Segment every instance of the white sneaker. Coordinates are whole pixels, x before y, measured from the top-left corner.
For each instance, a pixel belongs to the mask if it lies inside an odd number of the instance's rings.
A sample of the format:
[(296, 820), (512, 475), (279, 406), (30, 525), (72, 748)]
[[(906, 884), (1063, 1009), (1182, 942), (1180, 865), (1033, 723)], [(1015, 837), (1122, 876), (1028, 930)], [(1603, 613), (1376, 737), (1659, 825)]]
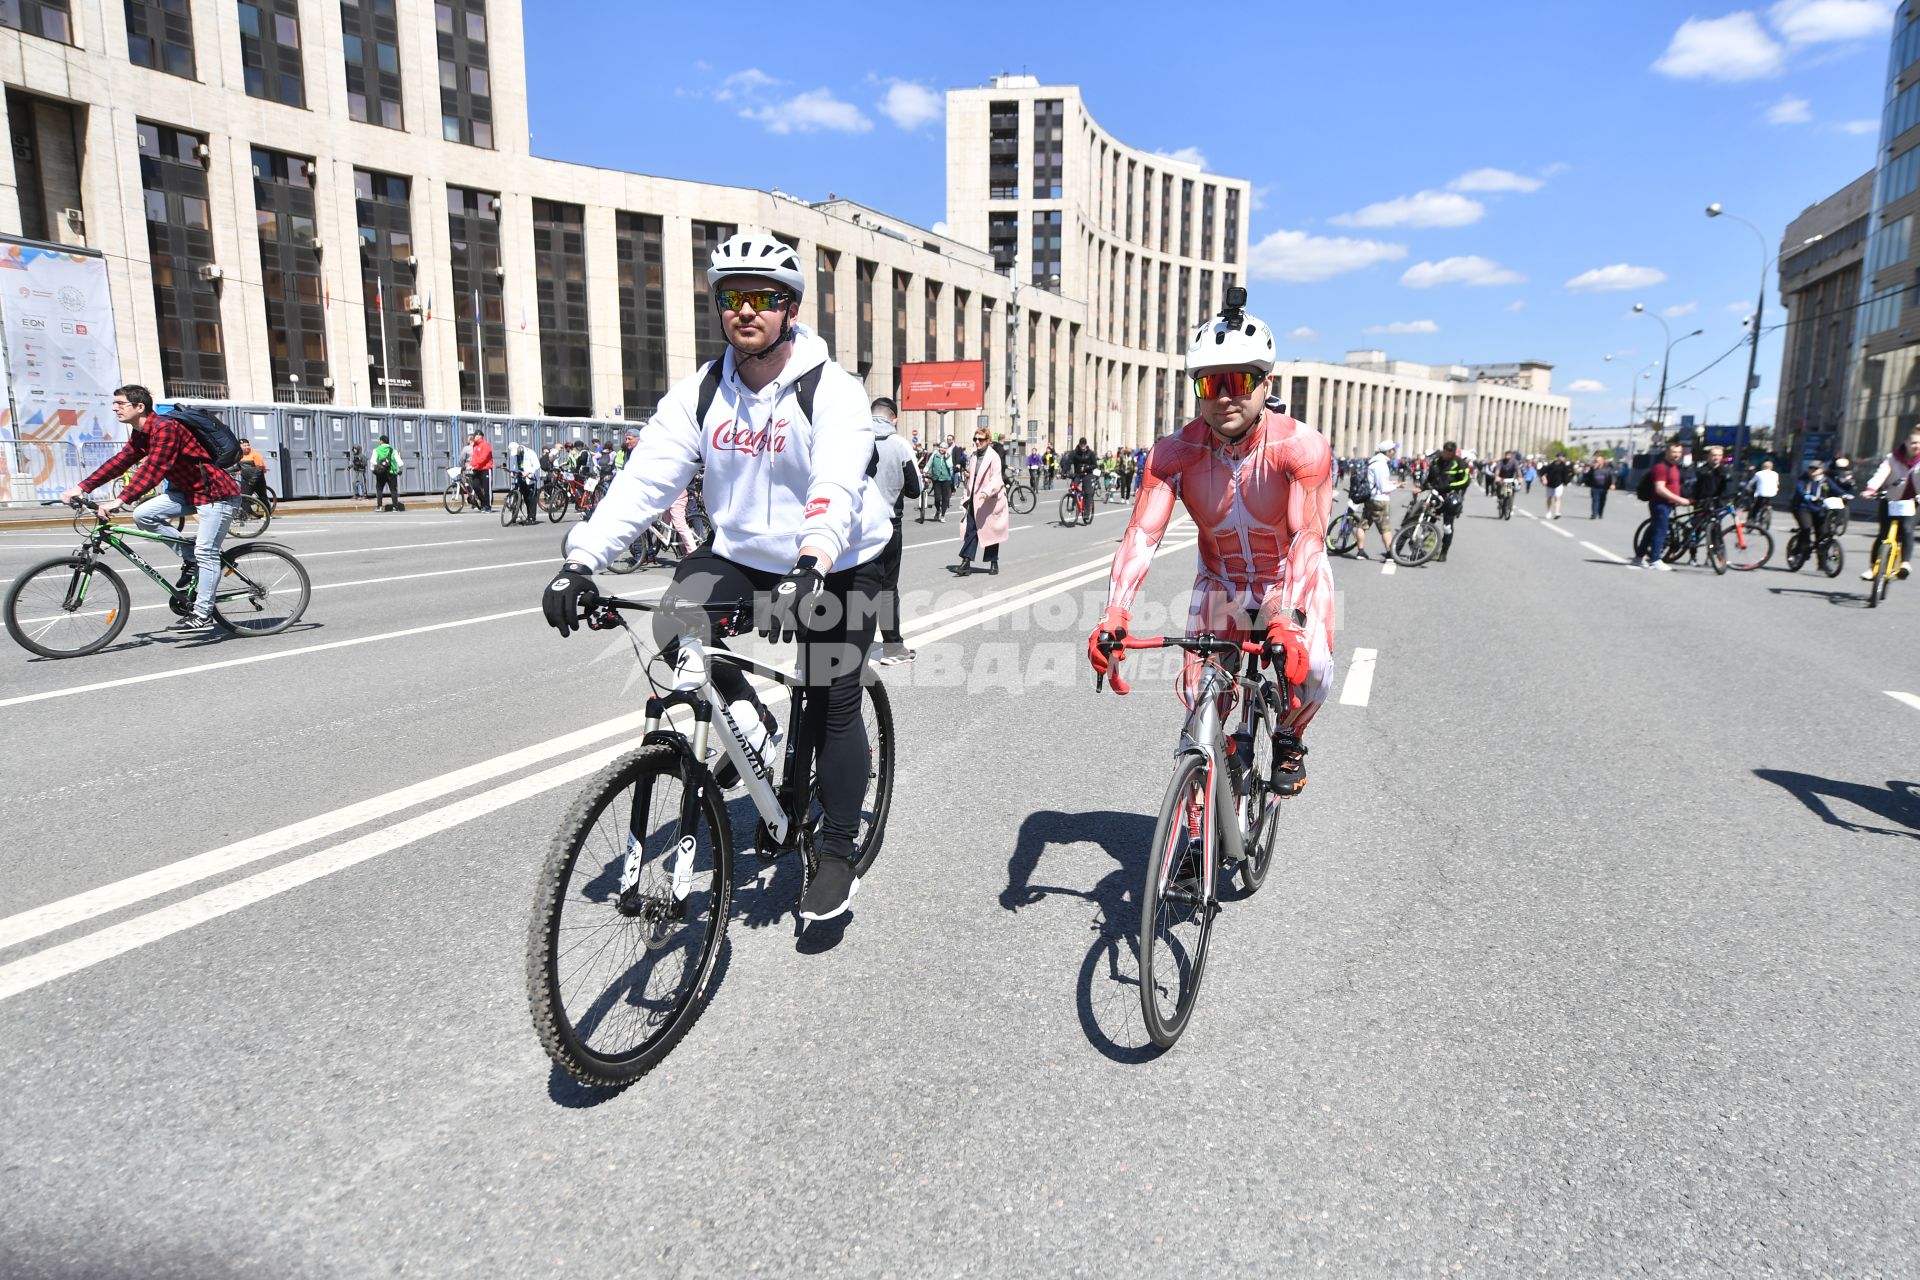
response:
[(1861, 581), (1872, 581), (1875, 575), (1875, 569), (1870, 567), (1859, 575)]
[(1673, 572), (1673, 567), (1665, 562), (1661, 562), (1650, 565), (1653, 570), (1664, 572)]

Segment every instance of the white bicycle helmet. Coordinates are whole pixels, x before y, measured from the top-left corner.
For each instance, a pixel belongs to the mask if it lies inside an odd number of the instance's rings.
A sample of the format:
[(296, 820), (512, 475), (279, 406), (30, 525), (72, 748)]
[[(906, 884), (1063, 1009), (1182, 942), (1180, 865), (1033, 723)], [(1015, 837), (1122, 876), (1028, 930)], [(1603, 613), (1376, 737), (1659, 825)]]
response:
[(720, 280), (732, 276), (752, 275), (772, 279), (799, 298), (804, 296), (805, 280), (798, 255), (794, 249), (768, 234), (745, 232), (728, 238), (712, 251), (707, 276), (709, 287), (716, 286)]
[(1185, 361), (1186, 372), (1190, 374), (1209, 368), (1256, 367), (1263, 375), (1271, 372), (1275, 357), (1275, 344), (1272, 332), (1264, 322), (1244, 312), (1244, 289), (1229, 290), (1228, 306), (1216, 317), (1196, 332), (1187, 350)]

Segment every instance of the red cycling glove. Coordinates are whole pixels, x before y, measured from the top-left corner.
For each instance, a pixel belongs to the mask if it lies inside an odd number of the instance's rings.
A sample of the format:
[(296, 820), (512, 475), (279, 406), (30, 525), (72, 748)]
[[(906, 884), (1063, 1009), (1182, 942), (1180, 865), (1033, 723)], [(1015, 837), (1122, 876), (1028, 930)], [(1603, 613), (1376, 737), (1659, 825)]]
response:
[(1283, 672), (1287, 682), (1294, 685), (1304, 684), (1310, 672), (1310, 662), (1307, 637), (1303, 629), (1288, 618), (1276, 618), (1267, 624), (1266, 642), (1283, 665)]
[(1101, 647), (1103, 641), (1111, 643), (1120, 639), (1126, 635), (1130, 619), (1128, 611), (1117, 606), (1111, 606), (1105, 612), (1101, 621), (1090, 634), (1087, 653), (1090, 665), (1097, 674), (1104, 676), (1124, 658), (1125, 649), (1115, 649), (1110, 654)]

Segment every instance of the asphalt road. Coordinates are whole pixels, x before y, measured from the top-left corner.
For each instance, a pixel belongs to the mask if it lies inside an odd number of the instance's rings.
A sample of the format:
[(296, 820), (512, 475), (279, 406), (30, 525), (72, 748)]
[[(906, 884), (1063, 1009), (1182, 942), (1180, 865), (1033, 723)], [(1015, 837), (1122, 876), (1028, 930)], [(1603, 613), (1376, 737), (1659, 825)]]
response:
[[(949, 578), (957, 527), (909, 524), (905, 585), (920, 660), (888, 671), (902, 752), (888, 841), (847, 925), (803, 946), (791, 926), (798, 872), (744, 860), (722, 971), (704, 1015), (660, 1069), (622, 1093), (584, 1090), (553, 1071), (531, 1032), (522, 982), (525, 927), (544, 844), (589, 774), (633, 739), (632, 661), (595, 636), (559, 640), (534, 612), (558, 536), (435, 511), (285, 519), (273, 531), (306, 557), (317, 587), (305, 626), (281, 637), (185, 644), (129, 634), (113, 652), (61, 663), (0, 650), (0, 827), (7, 835), (0, 900), (0, 1273), (6, 1276), (950, 1274), (1911, 1274), (1920, 1264), (1920, 1130), (1915, 1117), (1920, 877), (1920, 583), (1870, 613), (1858, 591), (1865, 539), (1850, 538), (1848, 575), (1649, 573), (1618, 564), (1641, 507), (1618, 498), (1607, 521), (1497, 521), (1473, 498), (1449, 564), (1385, 575), (1378, 562), (1341, 562), (1337, 692), (1311, 731), (1311, 786), (1287, 808), (1281, 860), (1263, 892), (1223, 911), (1194, 1024), (1170, 1054), (1147, 1051), (1133, 980), (1137, 888), (1180, 714), (1164, 677), (1122, 699), (1093, 693), (1081, 653), (1124, 514), (1111, 507), (1087, 530), (1019, 518), (1000, 577)], [(1192, 535), (1171, 533), (1137, 627), (1180, 625)], [(0, 531), (0, 580), (71, 544), (65, 533)], [(660, 587), (656, 571), (620, 580), (622, 592)], [(158, 606), (134, 613), (137, 632), (170, 619)]]

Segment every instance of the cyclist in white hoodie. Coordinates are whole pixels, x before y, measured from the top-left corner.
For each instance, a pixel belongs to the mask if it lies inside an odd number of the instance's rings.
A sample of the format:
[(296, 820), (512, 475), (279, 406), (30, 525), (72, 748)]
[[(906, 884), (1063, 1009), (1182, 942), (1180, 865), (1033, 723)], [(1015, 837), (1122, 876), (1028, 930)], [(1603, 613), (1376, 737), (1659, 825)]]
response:
[[(874, 445), (865, 390), (859, 380), (832, 361), (823, 340), (796, 320), (806, 281), (796, 251), (769, 235), (743, 232), (715, 247), (707, 276), (729, 350), (669, 390), (591, 521), (576, 526), (567, 543), (567, 560), (544, 594), (545, 617), (563, 636), (582, 626), (600, 599), (592, 577), (664, 512), (704, 464), (703, 497), (714, 527), (714, 543), (679, 561), (659, 618), (662, 641), (691, 632), (717, 644), (710, 619), (752, 606), (758, 631), (776, 640), (804, 637), (800, 664), (808, 684), (829, 686), (818, 770), (822, 806), (821, 859), (802, 894), (801, 919), (828, 919), (845, 911), (859, 884), (850, 860), (868, 773), (861, 679), (877, 616), (880, 582), (877, 562), (891, 535), (890, 514), (868, 479)], [(757, 703), (745, 676), (727, 664), (713, 664), (713, 681), (730, 703)]]

